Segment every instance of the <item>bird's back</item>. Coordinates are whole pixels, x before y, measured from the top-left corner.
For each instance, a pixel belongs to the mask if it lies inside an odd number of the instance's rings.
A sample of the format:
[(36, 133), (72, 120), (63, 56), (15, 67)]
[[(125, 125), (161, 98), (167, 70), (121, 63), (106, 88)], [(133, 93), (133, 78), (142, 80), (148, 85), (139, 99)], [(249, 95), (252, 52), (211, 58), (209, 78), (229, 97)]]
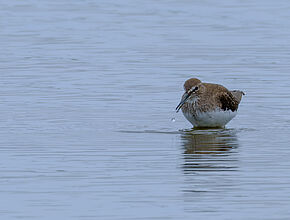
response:
[(215, 108), (219, 108), (222, 110), (229, 110), (236, 111), (238, 107), (240, 100), (237, 99), (234, 94), (231, 93), (228, 89), (221, 85), (217, 84), (207, 83), (203, 83), (203, 84), (206, 88), (205, 92), (200, 96), (198, 103), (199, 106), (201, 111), (213, 111), (217, 109)]

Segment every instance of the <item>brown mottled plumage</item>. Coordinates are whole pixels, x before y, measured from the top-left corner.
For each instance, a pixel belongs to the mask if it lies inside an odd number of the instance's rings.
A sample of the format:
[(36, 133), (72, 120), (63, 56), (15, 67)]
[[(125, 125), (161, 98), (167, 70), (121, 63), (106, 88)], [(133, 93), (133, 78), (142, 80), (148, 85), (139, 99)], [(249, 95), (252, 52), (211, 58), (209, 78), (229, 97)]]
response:
[[(203, 125), (213, 127), (210, 125), (217, 126), (223, 126), (235, 116), (226, 116), (226, 118), (219, 119), (218, 117), (215, 121), (215, 116), (207, 113), (212, 112), (224, 112), (228, 114), (231, 112), (236, 113), (237, 110), (242, 97), (245, 94), (241, 91), (237, 90), (230, 91), (223, 86), (218, 84), (206, 83), (202, 83), (199, 79), (191, 78), (184, 83), (184, 88), (185, 92), (180, 103), (177, 107), (177, 111), (181, 108), (186, 118), (195, 126), (199, 126), (203, 127)], [(220, 116), (224, 117), (224, 115), (218, 115)]]

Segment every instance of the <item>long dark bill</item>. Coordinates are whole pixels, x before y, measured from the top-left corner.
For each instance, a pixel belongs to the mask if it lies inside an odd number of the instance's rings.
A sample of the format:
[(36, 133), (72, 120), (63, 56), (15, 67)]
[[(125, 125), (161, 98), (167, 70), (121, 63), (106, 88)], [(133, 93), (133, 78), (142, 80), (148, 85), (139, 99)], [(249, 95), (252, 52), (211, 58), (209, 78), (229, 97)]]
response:
[(190, 94), (186, 93), (182, 98), (182, 99), (176, 108), (176, 113), (180, 110), (183, 105), (190, 96)]

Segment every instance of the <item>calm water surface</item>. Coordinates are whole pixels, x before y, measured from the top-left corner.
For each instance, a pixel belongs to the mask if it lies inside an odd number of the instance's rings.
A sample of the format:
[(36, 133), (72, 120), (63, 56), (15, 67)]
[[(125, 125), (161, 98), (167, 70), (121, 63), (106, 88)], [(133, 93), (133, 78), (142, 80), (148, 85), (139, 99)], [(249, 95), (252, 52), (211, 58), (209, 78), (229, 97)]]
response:
[[(0, 151), (0, 191), (1, 199), (0, 216), (4, 219), (164, 219), (290, 219), (290, 132), (289, 100), (290, 86), (290, 2), (281, 0), (275, 1), (195, 1), (181, 0), (141, 1), (126, 0), (122, 1), (100, 0), (69, 1), (65, 0), (40, 1), (32, 0), (25, 1), (5, 0), (0, 3), (1, 20), (0, 87), (1, 96)], [(230, 89), (240, 89), (246, 93), (241, 103), (238, 116), (224, 129), (212, 130), (193, 130), (181, 113), (176, 114), (174, 110), (182, 94), (182, 84), (188, 77), (197, 77), (207, 82), (221, 83)]]

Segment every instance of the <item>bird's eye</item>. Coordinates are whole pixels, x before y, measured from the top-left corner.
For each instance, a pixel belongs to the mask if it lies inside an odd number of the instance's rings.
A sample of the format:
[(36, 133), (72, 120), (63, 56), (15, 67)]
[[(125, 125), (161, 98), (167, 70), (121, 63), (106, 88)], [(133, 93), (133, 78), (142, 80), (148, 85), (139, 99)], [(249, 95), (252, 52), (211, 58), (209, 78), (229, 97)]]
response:
[(191, 92), (194, 92), (198, 90), (198, 89), (197, 85), (195, 88), (194, 86), (191, 90)]
[(187, 92), (190, 94), (198, 90), (198, 87), (193, 87)]

